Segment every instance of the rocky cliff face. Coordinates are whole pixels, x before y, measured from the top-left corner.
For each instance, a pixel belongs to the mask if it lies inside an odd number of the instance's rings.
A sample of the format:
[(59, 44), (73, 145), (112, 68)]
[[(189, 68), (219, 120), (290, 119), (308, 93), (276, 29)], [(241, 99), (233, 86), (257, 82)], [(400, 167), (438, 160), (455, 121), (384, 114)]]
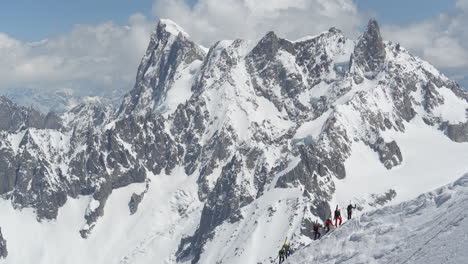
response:
[[(371, 79), (375, 78), (380, 72), (383, 68), (385, 63), (386, 53), (385, 45), (382, 39), (380, 32), (379, 26), (375, 20), (370, 20), (368, 26), (366, 30), (362, 36), (358, 41), (351, 58), (352, 62), (353, 71), (356, 73), (360, 73), (364, 75), (364, 77)], [(361, 76), (357, 75), (355, 80), (361, 81)]]
[(51, 129), (59, 129), (61, 124), (61, 120), (55, 113), (51, 112), (46, 115), (44, 115), (32, 108), (20, 107), (15, 104), (5, 97), (0, 96), (0, 130), (10, 131), (14, 131), (26, 128)]
[(6, 258), (8, 256), (8, 252), (6, 244), (6, 240), (3, 237), (1, 230), (1, 227), (0, 230), (0, 259), (2, 258)]
[[(10, 112), (0, 117), (0, 193), (18, 208), (35, 207), (38, 220), (55, 219), (60, 209), (70, 197), (92, 196), (84, 217), (85, 223), (79, 232), (83, 238), (89, 237), (106, 210), (106, 203), (114, 190), (181, 171), (185, 177), (196, 179), (196, 197), (200, 203), (198, 225), (188, 230), (180, 239), (179, 247), (172, 252), (179, 262), (206, 263), (224, 260), (219, 256), (210, 258), (209, 244), (214, 241), (233, 242), (220, 237), (232, 225), (239, 229), (258, 224), (253, 215), (265, 214), (270, 220), (284, 213), (295, 226), (289, 234), (295, 242), (304, 243), (311, 234), (308, 230), (312, 221), (327, 218), (331, 213), (330, 202), (334, 197), (337, 181), (347, 178), (346, 163), (355, 145), (362, 144), (376, 155), (385, 169), (390, 170), (401, 165), (407, 158), (393, 135), (405, 133), (406, 126), (416, 120), (424, 120), (425, 125), (442, 132), (455, 142), (468, 142), (467, 125), (468, 94), (428, 64), (411, 55), (399, 45), (382, 40), (377, 22), (372, 19), (362, 37), (356, 42), (345, 37), (342, 32), (334, 28), (316, 37), (296, 42), (285, 40), (270, 32), (256, 44), (242, 40), (216, 42), (207, 52), (191, 40), (186, 33), (171, 21), (162, 20), (153, 32), (149, 46), (138, 70), (135, 86), (116, 111), (97, 105), (81, 105), (59, 117), (45, 117), (38, 115), (31, 109), (22, 109), (3, 99), (0, 108)], [(148, 190), (141, 193), (134, 193), (128, 202), (130, 213), (134, 215)], [(184, 218), (190, 203), (176, 208), (177, 217)], [(248, 208), (256, 208), (252, 216)]]

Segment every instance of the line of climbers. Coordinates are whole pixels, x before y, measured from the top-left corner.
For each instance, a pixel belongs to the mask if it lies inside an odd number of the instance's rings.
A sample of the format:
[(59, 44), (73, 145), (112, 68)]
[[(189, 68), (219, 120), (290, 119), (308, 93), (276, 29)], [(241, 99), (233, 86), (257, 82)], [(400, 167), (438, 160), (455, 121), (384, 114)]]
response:
[[(333, 222), (330, 218), (330, 217), (327, 219), (325, 223), (326, 233), (330, 232), (331, 228), (333, 227), (337, 228), (338, 227), (342, 224), (343, 220), (342, 221), (341, 211), (337, 204), (336, 210), (335, 208), (334, 216), (335, 224), (333, 224)], [(313, 225), (314, 236), (314, 240), (320, 239), (321, 236), (320, 229), (322, 226), (320, 223), (316, 222)], [(349, 204), (347, 207), (347, 219), (351, 221), (353, 209), (356, 209), (356, 205)]]
[[(336, 228), (343, 224), (342, 223), (341, 211), (337, 205), (335, 210), (334, 212), (334, 216), (335, 224), (332, 223), (334, 222), (330, 219), (331, 217), (327, 218), (325, 222), (326, 233), (330, 232), (331, 229), (334, 225), (334, 228)], [(280, 264), (284, 262), (287, 257), (291, 255), (293, 252), (292, 246), (286, 243), (286, 239), (285, 242), (279, 252), (279, 262)], [(322, 235), (320, 231), (322, 227), (322, 225), (316, 221), (313, 225), (314, 240), (320, 239)], [(347, 206), (347, 219), (351, 221), (353, 209), (356, 209), (356, 205), (353, 206), (351, 203)]]
[(289, 256), (293, 254), (294, 250), (292, 246), (292, 244), (287, 244), (285, 239), (285, 241), (280, 251), (279, 252), (279, 262), (280, 264), (286, 260)]

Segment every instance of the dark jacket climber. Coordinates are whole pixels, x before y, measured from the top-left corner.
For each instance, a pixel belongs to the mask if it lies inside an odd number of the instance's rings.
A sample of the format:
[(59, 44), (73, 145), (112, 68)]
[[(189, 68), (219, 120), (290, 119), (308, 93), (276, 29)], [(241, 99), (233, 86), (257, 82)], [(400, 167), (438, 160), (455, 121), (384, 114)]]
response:
[(347, 208), (348, 220), (351, 220), (352, 214), (352, 210), (355, 209), (356, 209), (356, 205), (354, 206), (353, 207), (350, 203)]
[(288, 256), (289, 256), (291, 252), (291, 248), (289, 244), (285, 243), (283, 246), (284, 254), (285, 252), (285, 257), (288, 258)]
[(327, 234), (330, 230), (331, 226), (333, 226), (333, 223), (331, 219), (329, 218), (328, 218), (325, 223), (325, 225), (327, 229)]
[(283, 247), (279, 252), (279, 262), (280, 264), (285, 261), (285, 252)]
[(313, 226), (314, 236), (314, 240), (320, 239), (321, 235), (320, 230), (319, 232), (320, 226), (320, 224), (316, 222), (315, 222)]
[(338, 204), (334, 213), (335, 225), (335, 227), (337, 227), (342, 224), (342, 221), (340, 209), (338, 208)]

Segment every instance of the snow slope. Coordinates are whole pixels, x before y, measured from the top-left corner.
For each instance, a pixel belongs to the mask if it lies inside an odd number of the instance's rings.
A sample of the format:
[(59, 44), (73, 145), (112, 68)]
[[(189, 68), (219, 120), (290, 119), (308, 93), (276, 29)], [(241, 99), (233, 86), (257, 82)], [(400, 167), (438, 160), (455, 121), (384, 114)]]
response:
[[(77, 263), (174, 263), (173, 254), (182, 236), (188, 233), (187, 229), (193, 229), (198, 217), (200, 204), (197, 198), (192, 196), (195, 186), (194, 178), (188, 178), (181, 169), (176, 169), (172, 175), (160, 175), (149, 183), (148, 191), (135, 214), (130, 216), (128, 202), (133, 192), (142, 193), (145, 188), (145, 183), (133, 184), (125, 188), (115, 190), (111, 197), (107, 202), (105, 215), (100, 219), (100, 223), (93, 230), (93, 236), (83, 240), (78, 231), (87, 223), (82, 215), (97, 202), (88, 196), (82, 196), (77, 199), (70, 199), (60, 212), (56, 220), (38, 222), (32, 209), (15, 210), (12, 206), (10, 201), (0, 200), (0, 211), (2, 215), (0, 219), (0, 225), (7, 240), (9, 255), (6, 260), (0, 258), (0, 263), (65, 263), (70, 264)], [(28, 253), (24, 254), (26, 248)]]
[(429, 264), (452, 263), (466, 263), (468, 256), (468, 196), (468, 173), (453, 183), (432, 192), (421, 195), (415, 199), (396, 205), (374, 210), (352, 220), (319, 241), (315, 241), (295, 253), (286, 263), (300, 264), (305, 263), (399, 263)]
[(406, 125), (405, 133), (397, 132), (386, 133), (390, 137), (399, 142), (404, 159), (401, 165), (389, 170), (382, 166), (376, 153), (360, 142), (356, 142), (350, 157), (345, 163), (348, 174), (346, 178), (335, 182), (336, 186), (336, 192), (332, 204), (347, 205), (350, 200), (369, 210), (369, 204), (362, 201), (371, 201), (371, 194), (381, 194), (391, 189), (396, 190), (396, 197), (390, 203), (394, 204), (411, 199), (420, 194), (439, 187), (449, 182), (456, 180), (457, 175), (461, 175), (468, 170), (468, 143), (455, 143), (448, 138), (440, 131), (432, 129), (424, 124), (422, 120), (416, 119)]

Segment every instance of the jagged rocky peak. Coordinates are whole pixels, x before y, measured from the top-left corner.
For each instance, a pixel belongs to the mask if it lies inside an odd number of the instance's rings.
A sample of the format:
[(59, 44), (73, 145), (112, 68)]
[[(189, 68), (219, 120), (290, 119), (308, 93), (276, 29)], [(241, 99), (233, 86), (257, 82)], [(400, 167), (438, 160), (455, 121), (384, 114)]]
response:
[(376, 20), (371, 19), (368, 24), (367, 28), (359, 40), (355, 48), (352, 58), (353, 66), (359, 68), (361, 72), (366, 78), (371, 79), (375, 78), (379, 74), (382, 69), (384, 65), (386, 56), (385, 45), (382, 39), (379, 26)]
[(339, 29), (335, 27), (331, 27), (328, 31), (328, 32), (338, 34), (343, 34), (343, 32)]
[(163, 30), (168, 33), (175, 35), (179, 35), (180, 34), (186, 37), (189, 37), (189, 34), (186, 32), (178, 25), (173, 21), (169, 19), (160, 19), (160, 20), (157, 26), (157, 30)]
[[(171, 20), (167, 19), (160, 19), (158, 23), (154, 29), (151, 35), (150, 42), (149, 46), (155, 45), (159, 42), (167, 42), (174, 39), (175, 38), (180, 36), (182, 38), (190, 38), (189, 34), (184, 31), (181, 27)], [(148, 48), (147, 52), (150, 51)]]
[(61, 120), (59, 116), (53, 112), (50, 112), (46, 115), (43, 114), (31, 107), (22, 107), (17, 105), (7, 98), (3, 96), (0, 96), (0, 130), (9, 131), (14, 131), (31, 127), (35, 128), (39, 128), (58, 129), (61, 127)]
[(270, 57), (275, 56), (280, 48), (284, 49), (292, 53), (294, 52), (294, 47), (292, 43), (284, 39), (280, 38), (272, 31), (270, 31), (262, 38), (254, 48), (250, 54), (254, 57), (261, 56), (265, 56)]
[(63, 124), (66, 130), (71, 130), (75, 129), (81, 131), (85, 131), (91, 129), (97, 128), (101, 126), (106, 124), (113, 116), (115, 110), (113, 106), (109, 104), (105, 104), (100, 102), (89, 102), (87, 103), (83, 103), (76, 106), (64, 114), (62, 116)]
[(165, 99), (170, 86), (172, 85), (176, 78), (176, 74), (193, 63), (197, 61), (201, 62), (207, 54), (204, 49), (189, 39), (189, 35), (179, 26), (170, 20), (166, 19), (161, 19), (152, 34), (149, 45), (138, 69), (135, 86), (133, 90), (126, 96), (118, 112), (120, 115), (134, 113), (142, 115), (150, 111), (155, 111), (163, 105)]

